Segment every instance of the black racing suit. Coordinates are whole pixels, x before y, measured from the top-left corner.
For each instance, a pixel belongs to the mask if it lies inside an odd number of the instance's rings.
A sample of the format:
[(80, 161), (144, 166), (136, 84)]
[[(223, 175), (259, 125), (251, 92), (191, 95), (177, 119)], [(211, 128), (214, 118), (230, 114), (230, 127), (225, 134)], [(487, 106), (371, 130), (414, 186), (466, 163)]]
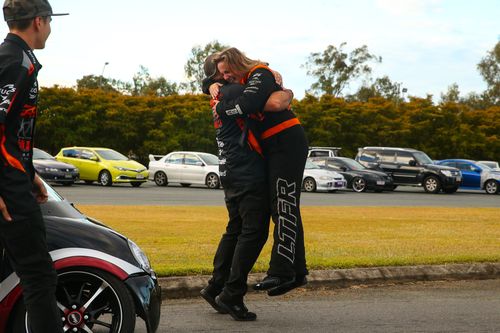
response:
[(29, 46), (16, 34), (8, 34), (0, 49), (0, 193), (13, 220), (8, 223), (0, 214), (0, 239), (14, 270), (19, 277), (23, 292), (24, 301), (32, 328), (35, 333), (43, 332), (52, 333), (62, 332), (61, 316), (56, 305), (55, 293), (57, 281), (57, 276), (47, 248), (45, 226), (38, 203), (32, 194), (34, 174), (34, 168), (32, 163), (33, 141), (37, 111), (38, 88), (37, 77), (38, 71), (41, 67)]
[[(222, 290), (221, 299), (226, 302), (233, 304), (241, 304), (247, 289), (247, 278), (250, 271), (258, 257), (268, 237), (270, 216), (269, 199), (267, 195), (266, 165), (262, 156), (248, 142), (240, 143), (242, 131), (245, 127), (243, 119), (233, 118), (221, 119), (214, 113), (214, 124), (219, 154), (219, 167), (221, 182), (224, 188), (226, 206), (229, 214), (229, 219), (226, 229), (218, 246), (214, 259), (214, 270), (209, 285), (218, 292)], [(242, 93), (243, 86), (236, 84), (229, 84), (220, 89), (219, 99), (234, 98)]]
[(285, 277), (304, 276), (308, 274), (305, 257), (304, 236), (300, 210), (300, 198), (303, 174), (307, 155), (308, 146), (304, 131), (298, 120), (291, 110), (284, 110), (280, 112), (261, 112), (271, 94), (282, 89), (275, 81), (274, 76), (268, 67), (258, 66), (249, 72), (244, 92), (238, 97), (234, 99), (224, 99), (218, 104), (216, 109), (217, 113), (222, 120), (249, 116), (250, 127), (256, 131), (262, 145), (264, 155), (267, 163), (269, 190), (272, 217), (275, 224), (274, 233), (274, 241), (268, 275), (273, 276)]

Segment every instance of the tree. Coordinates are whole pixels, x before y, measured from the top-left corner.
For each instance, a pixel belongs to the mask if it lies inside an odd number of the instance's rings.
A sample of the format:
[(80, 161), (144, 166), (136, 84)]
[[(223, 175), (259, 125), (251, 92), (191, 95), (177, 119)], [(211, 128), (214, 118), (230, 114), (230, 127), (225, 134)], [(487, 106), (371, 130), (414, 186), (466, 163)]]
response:
[(170, 82), (163, 77), (155, 78), (151, 77), (148, 69), (141, 65), (139, 71), (134, 75), (133, 80), (133, 87), (131, 93), (134, 96), (157, 96), (162, 97), (171, 95), (178, 94), (179, 88), (177, 84), (178, 83)]
[(349, 96), (348, 100), (354, 100), (358, 101), (367, 102), (371, 98), (378, 97), (382, 97), (397, 102), (401, 102), (401, 83), (392, 82), (388, 76), (384, 76), (380, 78), (377, 78), (373, 84), (369, 85), (364, 85), (360, 87), (356, 94)]
[(106, 92), (129, 93), (131, 89), (131, 84), (129, 83), (114, 79), (109, 79), (102, 76), (90, 75), (87, 75), (78, 80), (77, 81), (77, 90), (88, 89), (100, 89)]
[(344, 88), (353, 80), (363, 76), (369, 76), (372, 71), (371, 67), (367, 64), (370, 61), (380, 63), (382, 58), (368, 52), (366, 44), (354, 50), (349, 54), (343, 51), (343, 47), (347, 44), (344, 41), (337, 49), (334, 45), (329, 45), (326, 50), (321, 53), (311, 53), (307, 62), (303, 65), (307, 70), (307, 75), (314, 77), (318, 80), (310, 86), (312, 92), (329, 94), (335, 96), (340, 96)]
[(224, 49), (229, 47), (222, 44), (216, 40), (209, 43), (202, 47), (198, 45), (194, 46), (191, 51), (191, 55), (184, 67), (186, 75), (189, 80), (187, 88), (192, 92), (197, 92), (201, 91), (201, 87), (202, 81), (205, 77), (203, 67), (205, 59), (210, 55), (216, 52), (222, 51)]
[(448, 91), (445, 93), (441, 93), (441, 101), (442, 103), (446, 103), (450, 102), (457, 103), (460, 101), (460, 94), (459, 87), (457, 83), (453, 83), (452, 85), (448, 87)]
[(477, 66), (480, 73), (488, 86), (486, 93), (486, 96), (493, 105), (500, 105), (500, 40), (491, 51), (488, 52), (487, 56), (482, 59)]

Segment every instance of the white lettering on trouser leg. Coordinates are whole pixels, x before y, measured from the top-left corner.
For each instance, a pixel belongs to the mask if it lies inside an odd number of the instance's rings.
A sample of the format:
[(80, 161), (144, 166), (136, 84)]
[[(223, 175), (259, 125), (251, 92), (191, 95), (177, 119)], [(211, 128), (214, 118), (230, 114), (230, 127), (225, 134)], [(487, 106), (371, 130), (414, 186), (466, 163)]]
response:
[(289, 184), (285, 179), (278, 178), (276, 185), (277, 201), (278, 225), (278, 234), (280, 241), (277, 248), (277, 253), (294, 263), (295, 257), (296, 240), (297, 218), (294, 214), (296, 210), (296, 186), (295, 182)]

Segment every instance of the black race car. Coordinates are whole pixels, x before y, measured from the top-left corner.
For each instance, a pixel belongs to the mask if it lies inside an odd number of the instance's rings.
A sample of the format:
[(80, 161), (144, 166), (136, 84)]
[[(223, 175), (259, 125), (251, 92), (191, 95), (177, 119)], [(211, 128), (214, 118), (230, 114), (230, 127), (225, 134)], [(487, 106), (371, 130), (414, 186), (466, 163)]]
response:
[[(49, 195), (49, 201), (41, 206), (46, 224), (48, 247), (58, 274), (57, 299), (65, 332), (134, 332), (137, 315), (145, 321), (148, 332), (155, 332), (159, 324), (161, 304), (161, 291), (155, 273), (151, 268), (147, 257), (134, 242), (97, 221), (82, 214), (68, 202), (56, 193), (50, 186), (46, 185)], [(13, 271), (2, 248), (2, 255), (0, 259), (0, 332), (18, 333), (30, 332), (18, 277)]]
[(353, 159), (342, 157), (316, 157), (309, 159), (314, 163), (322, 168), (332, 170), (343, 175), (347, 182), (347, 187), (350, 188), (356, 192), (363, 192), (367, 190), (374, 190), (375, 192), (390, 191), (394, 190), (395, 188), (392, 177), (383, 172), (368, 169)]

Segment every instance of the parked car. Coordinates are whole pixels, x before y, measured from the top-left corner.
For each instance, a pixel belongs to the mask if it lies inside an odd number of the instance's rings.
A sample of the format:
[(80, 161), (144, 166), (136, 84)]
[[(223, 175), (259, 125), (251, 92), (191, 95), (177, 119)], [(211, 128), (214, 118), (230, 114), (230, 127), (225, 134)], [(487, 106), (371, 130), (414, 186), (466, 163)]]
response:
[(460, 186), (461, 189), (478, 190), (483, 190), (489, 194), (495, 194), (500, 192), (500, 170), (496, 171), (488, 166), (479, 161), (477, 162), (471, 160), (461, 159), (447, 159), (436, 162), (437, 164), (456, 168), (460, 170), (462, 174), (462, 182)]
[(68, 186), (79, 180), (79, 170), (74, 166), (70, 164), (57, 161), (53, 156), (42, 150), (34, 147), (33, 152), (33, 164), (38, 175), (48, 182), (62, 184)]
[(313, 163), (309, 160), (307, 160), (305, 166), (302, 186), (305, 192), (310, 192), (323, 191), (334, 192), (340, 189), (345, 189), (347, 184), (345, 178), (340, 174), (336, 172), (323, 169)]
[(208, 153), (187, 151), (176, 151), (161, 157), (157, 155), (149, 155), (149, 163), (148, 167), (150, 176), (158, 186), (166, 186), (170, 183), (179, 183), (185, 187), (192, 185), (205, 185), (211, 189), (216, 189), (220, 187), (219, 166), (219, 161), (217, 156)]
[[(129, 333), (134, 332), (137, 315), (144, 320), (148, 332), (155, 332), (160, 321), (161, 301), (161, 289), (154, 271), (150, 266), (147, 256), (143, 252), (134, 242), (90, 217), (85, 216), (59, 195), (47, 184), (49, 201), (41, 206), (46, 226), (48, 249), (53, 259), (58, 278), (56, 296), (65, 332), (114, 332)], [(3, 254), (0, 258), (0, 332), (19, 333), (30, 332), (18, 277), (13, 271), (9, 262)]]
[(487, 166), (491, 169), (492, 169), (496, 171), (500, 171), (500, 166), (498, 162), (496, 161), (478, 161), (476, 162)]
[(309, 147), (308, 156), (309, 157), (318, 157), (322, 156), (333, 157), (338, 156), (338, 151), (339, 151), (343, 148), (337, 147)]
[(80, 179), (89, 184), (95, 181), (104, 186), (112, 186), (113, 183), (130, 183), (133, 187), (138, 187), (148, 180), (149, 173), (146, 167), (139, 163), (130, 159), (122, 154), (114, 150), (106, 148), (86, 147), (65, 147), (55, 156), (58, 161), (69, 163), (77, 167), (80, 171)]
[(394, 185), (422, 186), (427, 193), (438, 193), (442, 190), (446, 193), (453, 193), (457, 191), (462, 179), (462, 175), (458, 169), (440, 165), (435, 165), (428, 155), (421, 151), (408, 148), (380, 147), (365, 147), (359, 149), (355, 159), (368, 168), (382, 171), (392, 176)]
[(352, 159), (344, 157), (316, 157), (309, 159), (315, 164), (322, 168), (340, 173), (347, 180), (347, 187), (356, 192), (364, 192), (367, 190), (373, 190), (377, 192), (381, 192), (384, 190), (392, 191), (395, 186), (393, 182), (392, 177), (383, 172), (369, 169)]

